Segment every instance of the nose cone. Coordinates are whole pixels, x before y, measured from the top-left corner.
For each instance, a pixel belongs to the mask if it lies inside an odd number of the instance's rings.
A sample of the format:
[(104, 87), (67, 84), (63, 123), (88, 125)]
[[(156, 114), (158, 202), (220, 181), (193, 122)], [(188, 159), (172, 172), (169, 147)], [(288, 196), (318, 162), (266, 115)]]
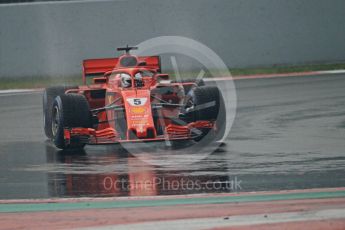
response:
[(150, 90), (128, 90), (122, 91), (123, 101), (124, 99), (126, 113), (128, 132), (128, 139), (137, 138), (153, 138), (155, 131), (150, 100)]

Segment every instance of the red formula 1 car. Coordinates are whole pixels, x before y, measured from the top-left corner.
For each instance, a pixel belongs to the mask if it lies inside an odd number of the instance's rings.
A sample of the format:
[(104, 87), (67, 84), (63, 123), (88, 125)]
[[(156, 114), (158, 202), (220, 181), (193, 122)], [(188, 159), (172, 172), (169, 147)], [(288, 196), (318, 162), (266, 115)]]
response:
[[(186, 80), (179, 82), (169, 80), (169, 75), (161, 73), (160, 56), (133, 56), (129, 51), (138, 47), (126, 47), (117, 49), (126, 53), (117, 58), (93, 59), (83, 61), (83, 85), (76, 87), (52, 87), (45, 89), (43, 97), (44, 127), (46, 136), (51, 139), (57, 147), (62, 149), (73, 148), (80, 148), (87, 144), (111, 144), (125, 142), (192, 140), (199, 141), (211, 131), (217, 133), (223, 125), (224, 119), (217, 120), (218, 114), (222, 113), (223, 119), (225, 111), (220, 110), (224, 106), (221, 94), (217, 87), (204, 85), (202, 81), (198, 83), (192, 80)], [(89, 76), (94, 76), (92, 84), (86, 85)]]

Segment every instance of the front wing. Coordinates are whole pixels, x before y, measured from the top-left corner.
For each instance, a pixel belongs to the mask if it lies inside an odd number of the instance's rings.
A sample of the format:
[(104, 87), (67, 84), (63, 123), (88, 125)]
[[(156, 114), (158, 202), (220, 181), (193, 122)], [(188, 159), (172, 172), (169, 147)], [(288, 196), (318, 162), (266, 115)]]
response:
[(170, 124), (166, 126), (164, 131), (164, 135), (159, 135), (154, 138), (136, 139), (125, 139), (121, 138), (119, 134), (115, 129), (110, 127), (100, 130), (96, 130), (92, 128), (64, 128), (64, 134), (65, 144), (69, 145), (74, 142), (93, 145), (102, 144), (111, 144), (131, 142), (141, 142), (164, 141), (185, 140), (192, 139), (198, 137), (202, 133), (201, 129), (214, 129), (216, 124), (212, 121), (196, 121), (198, 122), (193, 122), (186, 125), (180, 125)]

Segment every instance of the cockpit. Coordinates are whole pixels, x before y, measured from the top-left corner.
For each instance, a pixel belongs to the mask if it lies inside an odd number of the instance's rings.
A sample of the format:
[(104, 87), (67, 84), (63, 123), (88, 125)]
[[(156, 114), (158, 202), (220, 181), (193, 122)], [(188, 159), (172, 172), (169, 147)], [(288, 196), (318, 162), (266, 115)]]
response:
[(111, 73), (108, 77), (108, 82), (113, 85), (116, 85), (123, 88), (131, 88), (133, 83), (135, 88), (136, 87), (144, 87), (147, 80), (151, 80), (155, 73), (147, 70), (138, 70), (134, 75), (132, 80), (132, 78), (130, 74), (125, 72), (115, 72)]

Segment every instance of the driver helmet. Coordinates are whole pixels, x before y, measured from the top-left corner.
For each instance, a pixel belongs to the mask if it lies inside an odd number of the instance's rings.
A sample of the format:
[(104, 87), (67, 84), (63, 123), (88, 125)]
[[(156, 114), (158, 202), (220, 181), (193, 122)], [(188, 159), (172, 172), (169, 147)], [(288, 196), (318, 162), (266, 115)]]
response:
[(131, 87), (131, 82), (132, 84), (131, 77), (129, 75), (125, 74), (121, 74), (121, 87), (126, 88)]
[(135, 86), (138, 87), (142, 87), (144, 86), (143, 77), (141, 73), (139, 72), (137, 73), (136, 73), (134, 77), (135, 81)]

